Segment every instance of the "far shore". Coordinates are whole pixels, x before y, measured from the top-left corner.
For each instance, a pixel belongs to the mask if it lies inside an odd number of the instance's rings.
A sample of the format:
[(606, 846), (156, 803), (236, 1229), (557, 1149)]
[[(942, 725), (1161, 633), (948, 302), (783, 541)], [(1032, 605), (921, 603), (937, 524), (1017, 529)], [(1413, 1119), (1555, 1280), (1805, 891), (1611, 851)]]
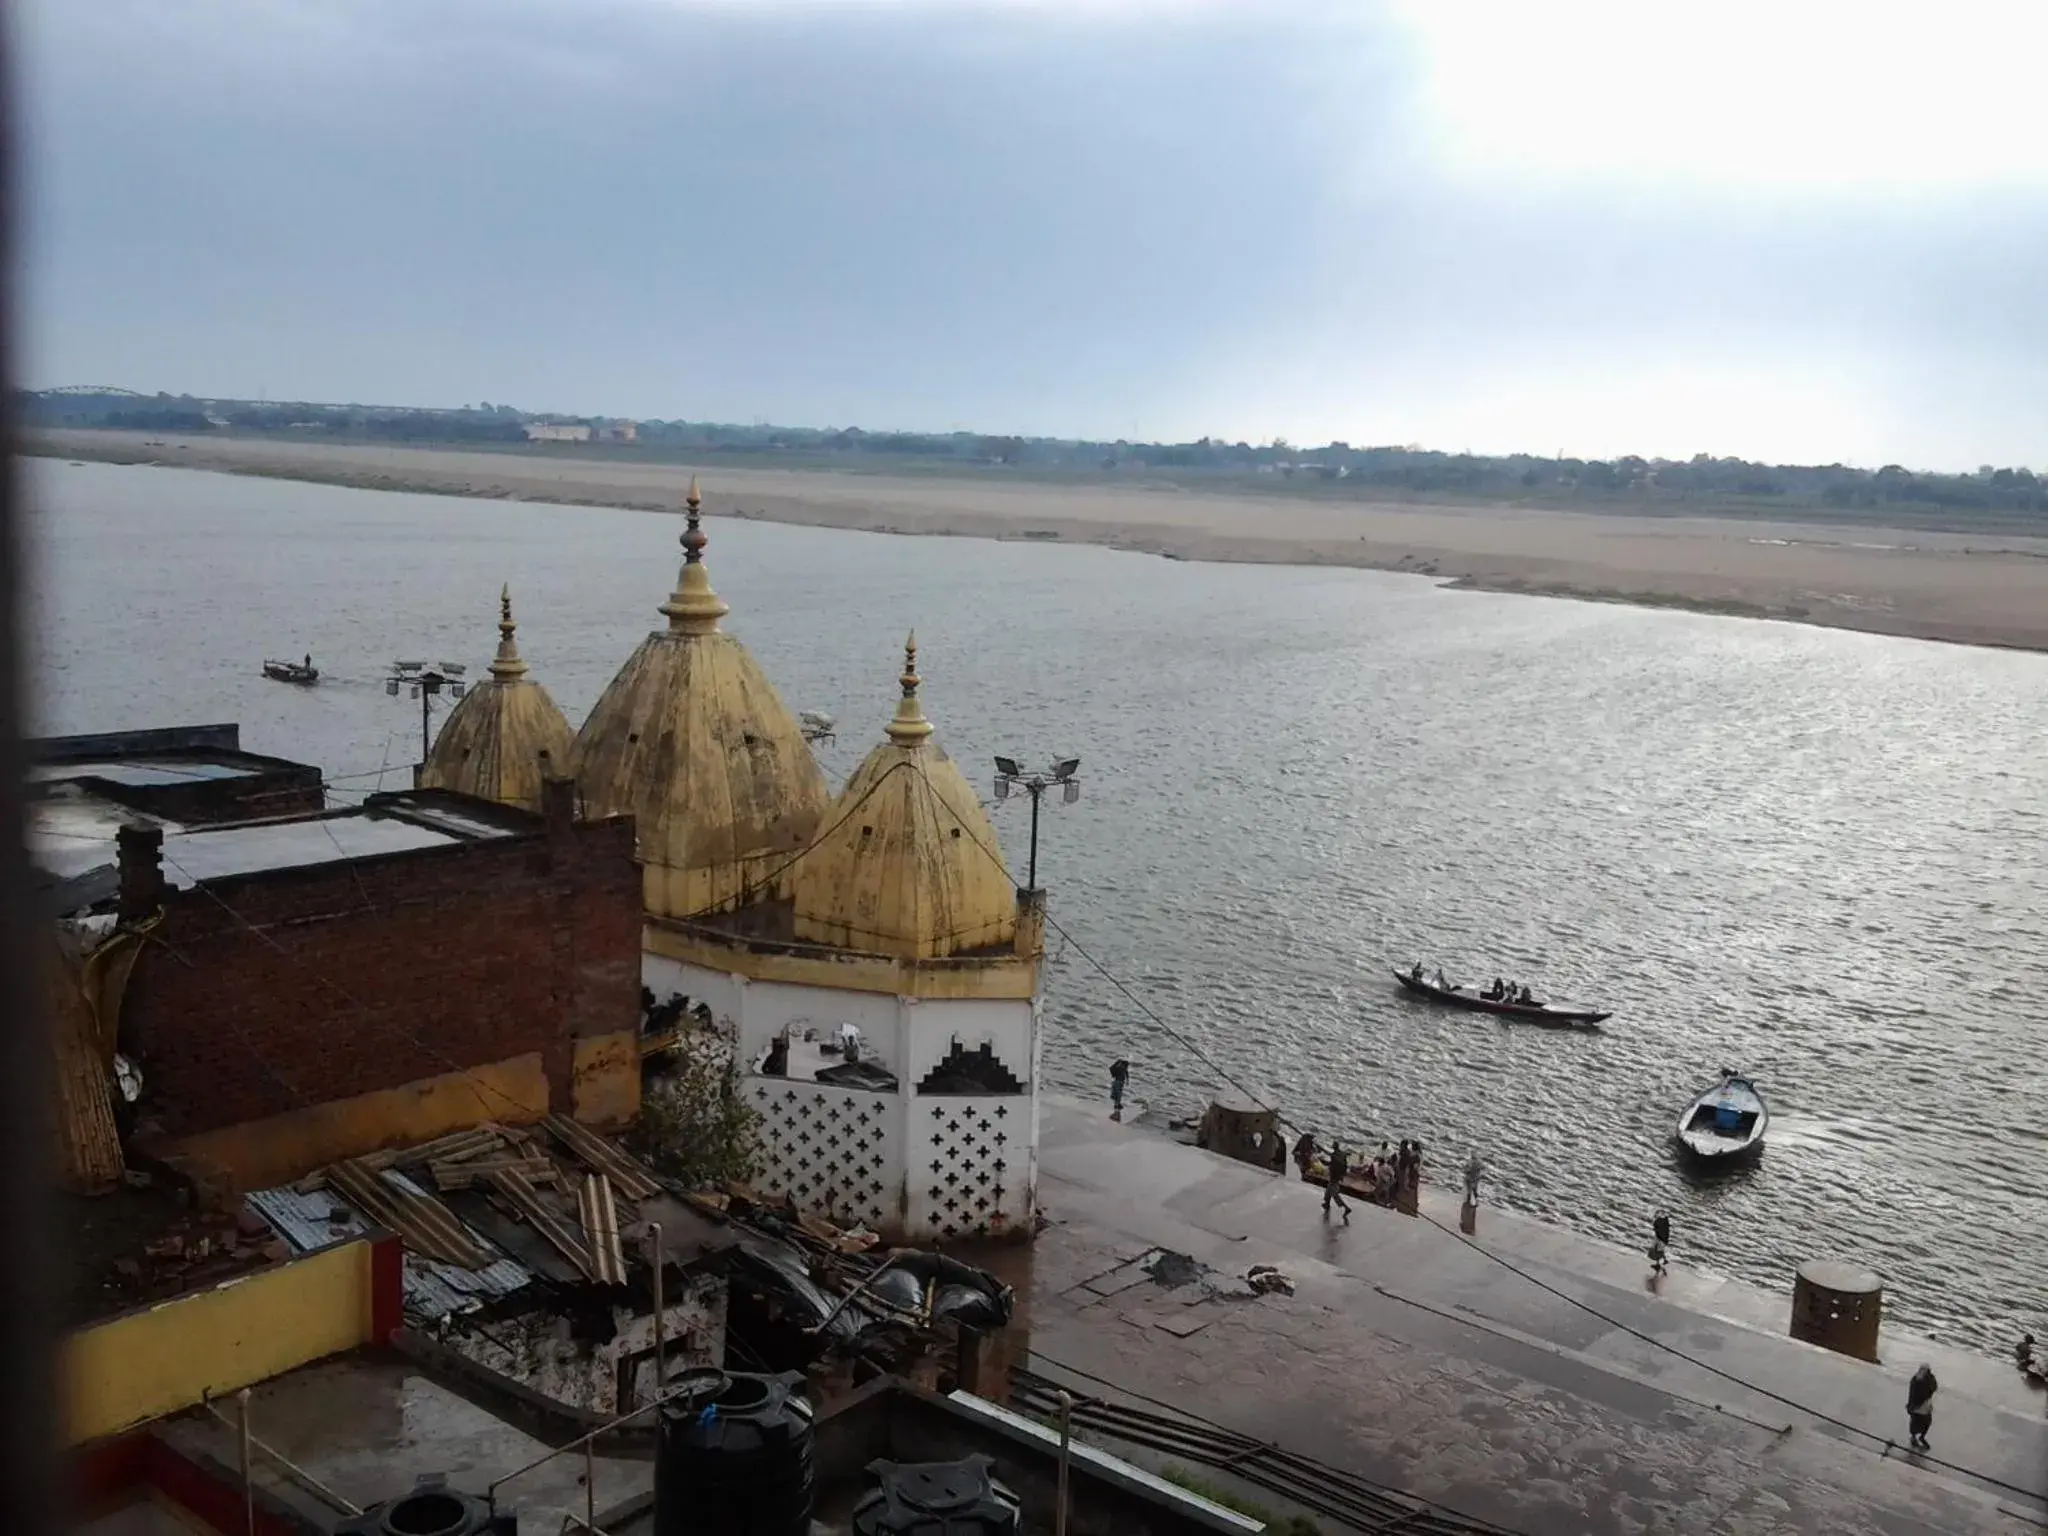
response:
[[(1726, 518), (1319, 499), (1231, 491), (1007, 481), (995, 473), (957, 478), (698, 465), (711, 514), (878, 532), (1087, 543), (1187, 560), (1346, 566), (1427, 575), (1459, 588), (1670, 607), (1976, 645), (2048, 651), (2048, 538)], [(27, 451), (50, 457), (171, 466), (383, 490), (667, 511), (679, 510), (692, 465), (556, 454), (59, 429), (28, 436)]]

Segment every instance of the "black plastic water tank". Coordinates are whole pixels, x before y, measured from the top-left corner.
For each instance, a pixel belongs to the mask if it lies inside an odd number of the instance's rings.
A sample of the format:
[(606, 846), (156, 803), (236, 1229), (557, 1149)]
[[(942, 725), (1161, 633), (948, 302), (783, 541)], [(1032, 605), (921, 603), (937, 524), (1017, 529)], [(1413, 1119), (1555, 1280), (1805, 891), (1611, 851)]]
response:
[(812, 1406), (802, 1394), (802, 1374), (762, 1375), (707, 1373), (700, 1391), (674, 1399), (660, 1411), (655, 1470), (655, 1536), (808, 1536), (814, 1489)]
[(421, 1476), (411, 1492), (366, 1509), (362, 1514), (334, 1527), (334, 1536), (517, 1536), (517, 1517), (512, 1513), (493, 1515), (487, 1501), (448, 1487), (444, 1474)]
[(974, 1455), (953, 1462), (910, 1464), (875, 1461), (866, 1468), (877, 1484), (856, 1504), (852, 1523), (855, 1536), (1014, 1536), (1021, 1529), (1021, 1506), (1015, 1495), (992, 1476), (990, 1457)]

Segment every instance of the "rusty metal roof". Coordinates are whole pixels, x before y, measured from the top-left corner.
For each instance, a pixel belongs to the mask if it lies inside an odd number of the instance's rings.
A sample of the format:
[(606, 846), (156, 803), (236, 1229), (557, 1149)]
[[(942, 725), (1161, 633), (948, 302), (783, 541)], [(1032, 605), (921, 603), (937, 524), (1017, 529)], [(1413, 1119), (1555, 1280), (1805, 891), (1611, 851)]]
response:
[[(492, 1247), (495, 1257), (482, 1269), (469, 1270), (439, 1262), (408, 1250), (404, 1257), (404, 1294), (406, 1309), (415, 1316), (435, 1321), (517, 1292), (533, 1282), (532, 1272)], [(310, 1251), (372, 1230), (359, 1213), (325, 1189), (303, 1194), (287, 1185), (250, 1193), (245, 1201), (299, 1252)], [(410, 1181), (394, 1173), (385, 1175), (405, 1187)]]

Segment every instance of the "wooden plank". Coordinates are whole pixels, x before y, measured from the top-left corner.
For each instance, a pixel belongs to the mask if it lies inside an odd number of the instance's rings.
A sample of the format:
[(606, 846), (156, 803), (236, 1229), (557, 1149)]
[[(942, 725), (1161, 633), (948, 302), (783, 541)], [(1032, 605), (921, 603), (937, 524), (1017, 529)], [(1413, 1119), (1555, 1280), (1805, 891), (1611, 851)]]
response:
[(489, 1183), (514, 1209), (516, 1213), (536, 1228), (547, 1240), (588, 1278), (597, 1279), (595, 1262), (588, 1248), (540, 1199), (532, 1184), (515, 1169), (500, 1169), (490, 1175)]
[(606, 1175), (586, 1174), (578, 1190), (579, 1214), (587, 1247), (593, 1259), (596, 1278), (600, 1283), (623, 1286), (626, 1282), (626, 1270), (612, 1189)]
[(376, 1173), (401, 1164), (454, 1160), (485, 1155), (500, 1148), (505, 1140), (503, 1131), (494, 1126), (482, 1126), (451, 1133), (414, 1147), (382, 1150), (370, 1153), (353, 1160)]
[(536, 1156), (523, 1158), (511, 1157), (483, 1158), (470, 1161), (438, 1161), (429, 1165), (429, 1171), (436, 1187), (444, 1192), (465, 1190), (487, 1180), (491, 1174), (501, 1169), (516, 1169), (535, 1185), (558, 1183), (560, 1178), (560, 1170), (548, 1159)]
[(619, 1193), (636, 1200), (651, 1198), (661, 1192), (661, 1186), (648, 1171), (613, 1144), (566, 1116), (558, 1113), (548, 1116), (544, 1123), (551, 1135), (587, 1168), (606, 1175)]
[(467, 1269), (483, 1269), (499, 1256), (479, 1245), (447, 1208), (431, 1196), (400, 1189), (357, 1161), (343, 1161), (328, 1169), (329, 1185), (366, 1216), (399, 1235), (407, 1247), (424, 1256)]

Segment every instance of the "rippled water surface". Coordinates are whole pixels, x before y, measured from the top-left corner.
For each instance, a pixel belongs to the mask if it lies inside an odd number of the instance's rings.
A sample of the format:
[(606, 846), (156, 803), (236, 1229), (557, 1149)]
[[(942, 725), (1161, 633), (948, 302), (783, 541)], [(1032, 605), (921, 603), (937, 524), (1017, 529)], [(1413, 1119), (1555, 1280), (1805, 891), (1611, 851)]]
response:
[[(1439, 591), (1421, 579), (1352, 571), (1204, 565), (1058, 545), (899, 538), (713, 519), (709, 562), (731, 619), (791, 704), (840, 718), (826, 769), (842, 781), (889, 716), (904, 630), (916, 626), (928, 711), (976, 781), (993, 753), (1082, 756), (1085, 799), (1047, 811), (1040, 861), (1056, 921), (1046, 1070), (1057, 1086), (1101, 1094), (1114, 1055), (1135, 1059), (1134, 1094), (1160, 1106), (1198, 1108), (1215, 1077), (1081, 958), (1089, 952), (1217, 1061), (1326, 1135), (1417, 1136), (1448, 1165), (1481, 1148), (1506, 1203), (1609, 1237), (1638, 1242), (1655, 1206), (1675, 1211), (1683, 1258), (1783, 1287), (1789, 1264), (1819, 1256), (1861, 1260), (1885, 1275), (1893, 1318), (1962, 1342), (2003, 1349), (2017, 1320), (2041, 1324), (2048, 1235), (2048, 658), (1626, 607)], [(678, 517), (365, 492), (162, 469), (35, 465), (40, 726), (52, 732), (239, 719), (247, 747), (318, 762), (353, 791), (402, 785), (418, 749), (418, 708), (381, 687), (394, 656), (486, 662), (500, 581), (513, 583), (523, 652), (574, 722), (647, 630), (674, 578)], [(1680, 1106), (1723, 1064), (1753, 1070), (1777, 1114), (1766, 1159), (1748, 1174), (1699, 1185), (1673, 1165), (1668, 1138)], [(1616, 1009), (1602, 1035), (1556, 1035), (1404, 1003), (1385, 967), (1416, 958)], [(265, 682), (259, 660), (311, 650), (326, 675), (314, 691)], [(993, 816), (1020, 873), (1029, 808), (1011, 802)]]

